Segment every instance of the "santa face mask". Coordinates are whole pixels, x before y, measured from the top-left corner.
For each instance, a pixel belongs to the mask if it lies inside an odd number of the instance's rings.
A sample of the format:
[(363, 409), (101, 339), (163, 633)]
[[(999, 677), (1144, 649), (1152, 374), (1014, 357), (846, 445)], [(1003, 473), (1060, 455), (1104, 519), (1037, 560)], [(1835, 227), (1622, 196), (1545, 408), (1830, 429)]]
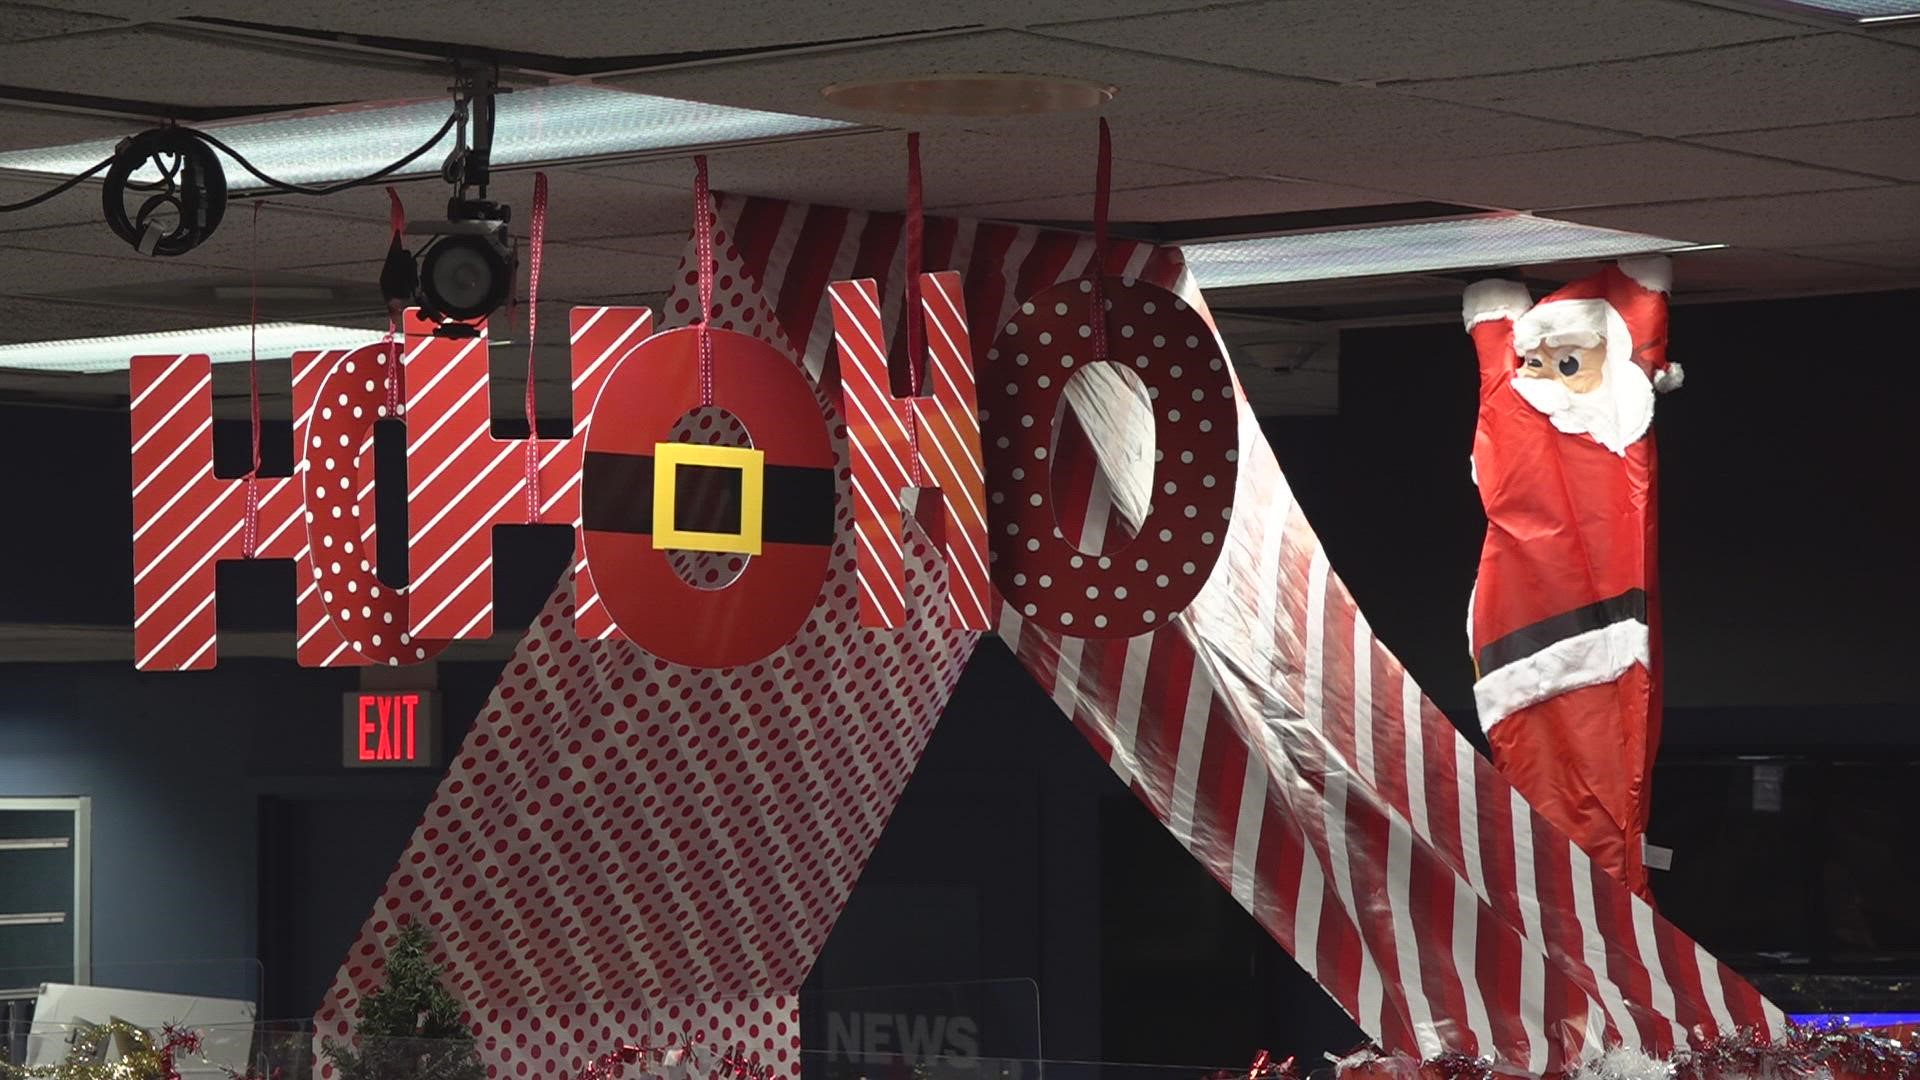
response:
[(1516, 326), (1516, 343), (1526, 347), (1512, 378), (1513, 391), (1551, 420), (1557, 430), (1572, 436), (1588, 436), (1620, 456), (1649, 428), (1654, 406), (1654, 387), (1633, 359), (1629, 333), (1619, 315), (1605, 301), (1571, 300), (1545, 302), (1523, 316)]

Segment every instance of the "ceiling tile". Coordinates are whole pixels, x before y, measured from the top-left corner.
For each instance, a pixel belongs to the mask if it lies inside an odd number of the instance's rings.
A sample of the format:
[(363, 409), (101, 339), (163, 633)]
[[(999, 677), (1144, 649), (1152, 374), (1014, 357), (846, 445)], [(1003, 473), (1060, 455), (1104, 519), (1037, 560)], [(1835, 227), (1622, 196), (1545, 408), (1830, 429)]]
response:
[(226, 268), (216, 268), (175, 259), (142, 257), (128, 248), (126, 257), (0, 246), (0, 294), (19, 295), (55, 294), (75, 289), (184, 280), (212, 272), (227, 273)]
[[(1161, 222), (1307, 211), (1348, 206), (1373, 205), (1404, 201), (1395, 195), (1309, 182), (1296, 183), (1252, 178), (1234, 178), (1115, 191), (1111, 198), (1110, 217), (1122, 222)], [(1004, 220), (1091, 221), (1093, 198), (1090, 191), (1066, 196), (928, 208), (967, 217)]]
[[(1104, 111), (1114, 126), (1116, 157), (1229, 175), (1281, 175), (1386, 189), (1400, 176), (1413, 175), (1425, 160), (1618, 141), (1615, 135), (1359, 87), (1337, 87), (1013, 32), (989, 32), (875, 48), (836, 50), (760, 62), (662, 71), (609, 80), (613, 84), (650, 93), (874, 122), (873, 116), (831, 106), (818, 96), (820, 88), (842, 80), (922, 74), (929, 71), (996, 71), (1066, 75), (1114, 83), (1120, 92)], [(929, 154), (940, 137), (955, 128), (1032, 141), (1042, 177), (1060, 174), (1078, 146), (1090, 167), (1094, 142), (1092, 116), (1078, 113), (1006, 118), (930, 118), (921, 123)], [(1030, 176), (1022, 179), (1028, 194), (1038, 193)]]
[[(89, 183), (83, 184), (30, 208), (0, 214), (0, 243), (9, 233), (55, 225), (102, 220), (102, 207), (99, 186)], [(28, 179), (11, 175), (0, 178), (0, 204), (19, 203), (42, 194), (58, 184), (59, 178), (40, 178)], [(0, 123), (4, 123), (4, 116), (0, 116)]]
[(1903, 287), (1920, 281), (1920, 274), (1909, 273), (1769, 251), (1729, 250), (1705, 253), (1685, 265), (1683, 274), (1676, 270), (1676, 295), (1693, 299), (1707, 299), (1719, 294), (1772, 294), (1871, 291)]
[(43, 90), (81, 90), (94, 96), (195, 107), (226, 106), (290, 106), (299, 104), (444, 96), (448, 80), (444, 67), (426, 62), (372, 61), (366, 56), (330, 53), (247, 39), (168, 29), (134, 28), (111, 30), (42, 41), (0, 45), (0, 67), (9, 85)]
[(0, 2), (0, 43), (34, 40), (118, 25), (124, 21), (116, 17), (83, 11), (65, 11), (36, 4)]
[(151, 125), (148, 121), (39, 109), (22, 105), (0, 104), (0, 151), (58, 145), (129, 134)]
[(172, 329), (191, 329), (225, 324), (227, 320), (216, 314), (206, 313), (197, 317), (176, 312), (119, 306), (115, 307), (14, 296), (0, 295), (0, 343), (14, 343), (68, 338), (142, 333)]
[[(1920, 115), (1885, 119), (1817, 125), (1693, 137), (1692, 142), (1910, 181), (1920, 181)], [(1914, 64), (1920, 68), (1920, 53), (1916, 54)]]
[(1426, 163), (1416, 178), (1408, 181), (1422, 197), (1525, 210), (1649, 202), (1871, 186), (1881, 181), (1799, 165), (1765, 161), (1742, 155), (1665, 142), (1631, 142), (1609, 145)]
[(1790, 252), (1816, 245), (1869, 242), (1920, 236), (1920, 184), (1863, 189), (1742, 198), (1728, 198), (1567, 211), (1554, 216), (1576, 221), (1704, 243), (1720, 243)]
[[(549, 244), (543, 259), (541, 299), (572, 304), (610, 295), (634, 297), (628, 303), (636, 303), (639, 297), (668, 291), (679, 262), (679, 255), (668, 256), (642, 252), (617, 251), (566, 244)], [(523, 271), (519, 292), (524, 296), (526, 283)]]
[[(899, 132), (878, 132), (728, 149), (709, 153), (711, 182), (716, 190), (780, 197), (866, 209), (898, 210), (905, 206), (906, 138)], [(1005, 139), (956, 129), (926, 133), (921, 141), (925, 198), (929, 206), (1051, 196), (1091, 191), (1093, 179), (1093, 133), (1090, 125), (1085, 129), (1086, 157), (1080, 168), (1062, 167), (1062, 147), (1051, 141)], [(682, 159), (616, 164), (589, 170), (592, 174), (656, 185), (655, 197), (679, 200), (676, 214), (684, 220), (691, 212), (692, 162)], [(1122, 158), (1114, 163), (1114, 187), (1129, 188), (1205, 179), (1211, 175), (1197, 170)], [(635, 233), (648, 230), (629, 228), (609, 232)]]
[(100, 221), (97, 205), (92, 221), (5, 234), (3, 241), (13, 247), (53, 253), (70, 253), (211, 269), (244, 270), (255, 264), (267, 271), (362, 260), (370, 277), (376, 276), (388, 245), (387, 221), (309, 212), (267, 203), (261, 206), (257, 242), (253, 224), (254, 202), (230, 204), (219, 228), (204, 243), (186, 254), (165, 259), (144, 259)]
[[(520, 0), (413, 0), (373, 6), (356, 0), (281, 0), (269, 6), (257, 0), (167, 0), (162, 9), (170, 16), (210, 16), (299, 28), (481, 46), (508, 51), (583, 58), (617, 56), (672, 56), (685, 53), (760, 48), (931, 31), (968, 26), (1019, 26), (1034, 21), (1203, 6), (1212, 0), (1051, 0), (1043, 6), (1021, 0), (955, 0), (933, 5), (856, 3), (839, 0), (802, 4), (770, 4), (760, 0), (702, 0), (695, 17), (618, 17), (604, 0), (543, 0), (536, 18)], [(38, 0), (51, 6), (143, 18), (155, 15), (156, 0)]]
[(1903, 239), (1875, 241), (1851, 244), (1810, 246), (1800, 250), (1809, 256), (1843, 262), (1849, 262), (1905, 270), (1920, 270), (1920, 235)]
[(691, 235), (691, 222), (687, 227), (680, 230), (662, 233), (622, 236), (596, 237), (577, 242), (578, 246), (680, 258)]
[[(605, 235), (626, 235), (664, 231), (679, 226), (691, 228), (693, 167), (689, 161), (676, 164), (685, 177), (685, 187), (667, 188), (629, 182), (590, 171), (549, 170), (549, 204), (546, 234), (550, 240), (567, 241)], [(497, 174), (488, 197), (511, 206), (513, 231), (524, 239), (530, 226), (534, 174), (528, 170)], [(433, 193), (408, 194), (409, 213), (421, 217), (439, 209), (440, 189), (433, 189)]]
[(1680, 135), (1898, 116), (1920, 112), (1920, 67), (1911, 49), (1841, 32), (1535, 73), (1400, 84), (1407, 93), (1539, 117), (1645, 134)]
[(1875, 26), (1865, 32), (1877, 39), (1914, 46), (1920, 46), (1920, 22), (1903, 22), (1903, 23)]
[(1759, 16), (1665, 0), (1615, 0), (1603, 5), (1560, 4), (1544, 15), (1537, 0), (1427, 0), (1413, 5), (1400, 0), (1279, 0), (1267, 3), (1222, 5), (1205, 11), (1115, 18), (1045, 27), (1045, 32), (1075, 39), (1253, 69), (1343, 82), (1436, 78), (1531, 70), (1725, 45), (1810, 32), (1805, 27)]

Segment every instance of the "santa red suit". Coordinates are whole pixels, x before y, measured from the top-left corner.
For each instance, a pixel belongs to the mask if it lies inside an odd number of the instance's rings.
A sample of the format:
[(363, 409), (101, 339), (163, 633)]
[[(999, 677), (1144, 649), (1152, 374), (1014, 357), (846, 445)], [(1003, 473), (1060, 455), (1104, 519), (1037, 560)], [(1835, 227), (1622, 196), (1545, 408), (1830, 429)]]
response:
[(1472, 462), (1489, 523), (1469, 615), (1477, 706), (1496, 764), (1528, 801), (1630, 889), (1648, 896), (1642, 849), (1661, 714), (1656, 565), (1655, 453), (1650, 429), (1655, 391), (1678, 386), (1681, 368), (1666, 361), (1668, 265), (1665, 259), (1628, 260), (1533, 303), (1523, 285), (1502, 281), (1478, 282), (1466, 291), (1463, 315), (1478, 352), (1481, 398)]

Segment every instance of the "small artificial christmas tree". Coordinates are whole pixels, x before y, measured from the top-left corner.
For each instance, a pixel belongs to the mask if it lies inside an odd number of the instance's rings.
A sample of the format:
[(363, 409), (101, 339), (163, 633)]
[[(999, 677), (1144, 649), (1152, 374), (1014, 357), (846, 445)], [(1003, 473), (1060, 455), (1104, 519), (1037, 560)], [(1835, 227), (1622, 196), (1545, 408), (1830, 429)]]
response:
[(482, 1080), (486, 1071), (477, 1054), (474, 1035), (460, 1022), (461, 1003), (442, 987), (427, 957), (432, 938), (420, 923), (403, 926), (391, 947), (386, 963), (387, 985), (360, 1000), (356, 1030), (361, 1046), (325, 1041), (324, 1052), (342, 1080)]

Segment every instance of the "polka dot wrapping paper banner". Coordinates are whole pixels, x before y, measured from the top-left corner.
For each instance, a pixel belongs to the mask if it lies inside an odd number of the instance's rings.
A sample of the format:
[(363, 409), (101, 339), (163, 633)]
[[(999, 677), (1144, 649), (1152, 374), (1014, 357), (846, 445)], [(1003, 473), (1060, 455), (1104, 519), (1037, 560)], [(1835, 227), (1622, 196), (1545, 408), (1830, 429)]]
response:
[[(769, 341), (807, 372), (837, 455), (835, 538), (826, 585), (797, 638), (761, 662), (715, 671), (673, 665), (625, 641), (582, 640), (573, 629), (573, 590), (564, 582), (518, 645), (316, 1015), (318, 1038), (349, 1039), (359, 996), (381, 984), (386, 943), (402, 920), (424, 920), (436, 934), (434, 960), (463, 1002), (493, 1076), (569, 1076), (624, 1041), (690, 1039), (759, 1054), (779, 1078), (798, 1076), (798, 993), (951, 693), (977, 634), (949, 626), (945, 561), (923, 532), (910, 530), (903, 545), (908, 618), (897, 630), (860, 627), (845, 427), (833, 371), (825, 288), (832, 273), (880, 278), (886, 327), (898, 328), (900, 218), (750, 200), (722, 202), (716, 234), (716, 326)], [(929, 222), (928, 265), (968, 270), (968, 307), (1005, 315), (1031, 273), (1065, 281), (1086, 266), (1079, 237), (994, 226)], [(741, 427), (702, 410), (678, 425), (671, 438), (724, 446), (743, 442)], [(677, 570), (710, 588), (740, 571), (738, 555), (675, 552)], [(694, 317), (695, 274), (684, 264), (662, 322), (682, 326)], [(767, 217), (775, 210), (810, 219), (819, 247), (789, 248), (795, 234)], [(1032, 269), (1009, 275), (1003, 268), (1016, 251)], [(1152, 249), (1129, 244), (1119, 257), (1146, 260)], [(745, 220), (750, 238), (736, 247), (728, 234)], [(724, 409), (726, 370), (720, 369), (718, 403)]]

